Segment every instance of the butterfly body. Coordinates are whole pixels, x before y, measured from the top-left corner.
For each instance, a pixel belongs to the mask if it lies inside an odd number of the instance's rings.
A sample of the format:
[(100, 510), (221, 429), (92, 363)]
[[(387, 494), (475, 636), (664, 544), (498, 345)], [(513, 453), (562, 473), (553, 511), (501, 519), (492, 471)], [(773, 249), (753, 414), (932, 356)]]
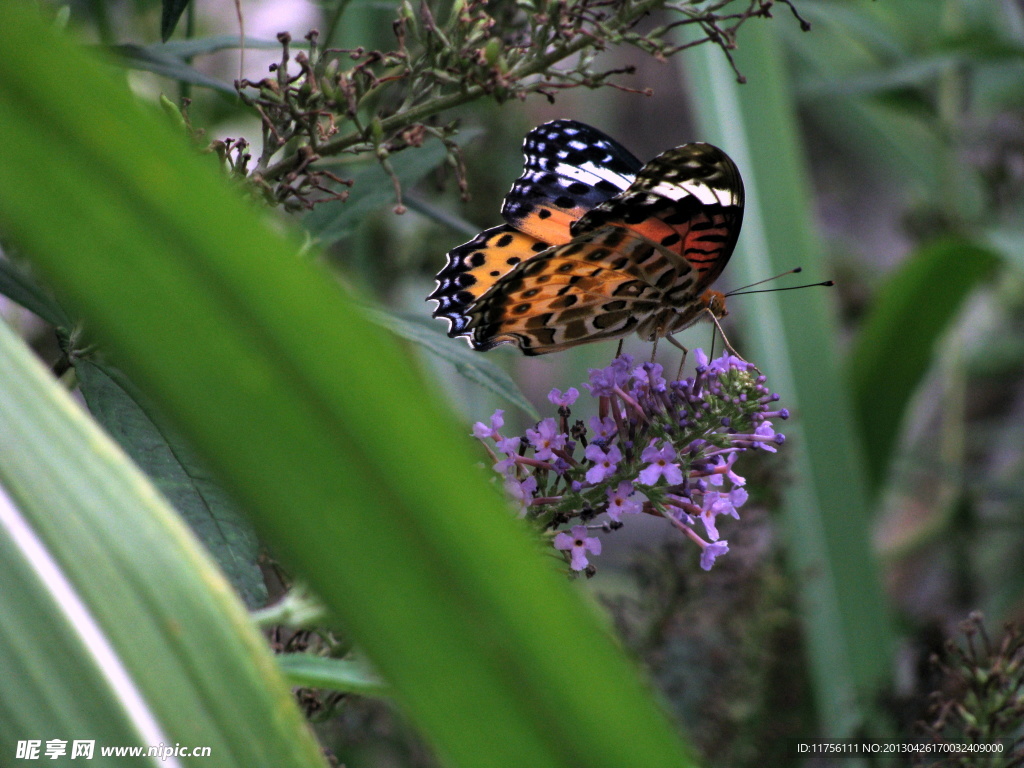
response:
[(507, 222), (450, 251), (448, 265), (438, 274), (438, 286), (429, 298), (438, 302), (433, 316), (449, 319), (449, 336), (465, 336), (473, 348), (483, 350), (505, 343), (517, 344), (526, 355), (545, 354), (588, 342), (618, 338), (635, 331), (647, 341), (674, 333), (696, 322), (706, 311), (719, 318), (726, 314), (724, 296), (709, 287), (720, 274), (734, 248), (742, 219), (743, 187), (737, 168), (724, 152), (708, 144), (689, 144), (667, 151), (645, 165), (605, 134), (581, 123), (563, 120), (542, 125), (530, 132), (523, 145), (527, 166), (507, 197), (501, 213)]

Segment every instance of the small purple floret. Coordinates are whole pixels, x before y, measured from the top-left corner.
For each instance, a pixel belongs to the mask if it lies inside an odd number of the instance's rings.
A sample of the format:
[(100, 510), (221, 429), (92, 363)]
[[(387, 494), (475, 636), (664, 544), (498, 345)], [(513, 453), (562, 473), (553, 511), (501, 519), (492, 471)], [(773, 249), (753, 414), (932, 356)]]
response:
[(553, 459), (553, 452), (561, 450), (565, 447), (567, 436), (559, 431), (553, 418), (547, 418), (539, 422), (536, 429), (526, 429), (526, 437), (535, 450), (535, 458), (539, 460), (548, 460)]
[(559, 388), (553, 388), (548, 395), (548, 400), (554, 405), (562, 407), (568, 407), (573, 405), (579, 397), (579, 392), (575, 387), (571, 387), (563, 394)]
[(585, 457), (595, 465), (586, 472), (586, 480), (592, 484), (597, 484), (602, 482), (608, 477), (612, 476), (616, 471), (618, 463), (622, 460), (622, 454), (619, 448), (613, 445), (605, 452), (600, 445), (592, 443), (586, 448)]
[(668, 485), (676, 485), (682, 483), (683, 475), (678, 463), (675, 449), (669, 443), (664, 443), (660, 449), (656, 447), (656, 440), (652, 440), (641, 456), (641, 460), (649, 465), (638, 474), (638, 481), (644, 485), (655, 485), (660, 478), (664, 477)]
[(554, 539), (554, 547), (559, 550), (571, 552), (570, 559), (570, 568), (575, 571), (583, 571), (589, 564), (587, 556), (588, 552), (596, 556), (600, 554), (602, 548), (600, 539), (593, 537), (587, 537), (587, 527), (581, 525), (573, 527), (569, 533), (563, 532), (558, 533)]
[(701, 555), (700, 565), (703, 570), (710, 571), (718, 557), (727, 553), (729, 550), (727, 542), (725, 540), (710, 543), (705, 546)]

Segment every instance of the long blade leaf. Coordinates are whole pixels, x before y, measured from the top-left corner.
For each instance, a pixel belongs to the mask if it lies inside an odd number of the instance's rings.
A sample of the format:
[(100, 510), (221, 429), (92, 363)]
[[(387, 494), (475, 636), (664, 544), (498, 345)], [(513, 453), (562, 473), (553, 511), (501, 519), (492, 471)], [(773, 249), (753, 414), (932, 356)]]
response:
[[(37, 163), (0, 163), (0, 224), (75, 306), (128, 374), (171, 416), (249, 513), (262, 539), (309, 582), (359, 643), (448, 765), (478, 768), (564, 766), (678, 768), (690, 763), (663, 714), (607, 632), (511, 516), (477, 468), (468, 439), (417, 377), (393, 337), (363, 318), (330, 275), (296, 255), (301, 248), (257, 215), (158, 118), (142, 109), (79, 50), (60, 39), (17, 3), (0, 6), (0, 47), (20, 54), (0, 60), (0, 144), (15, 157), (34, 157)], [(67, 89), (66, 71), (75, 71), (76, 89)]]
[[(762, 292), (733, 310), (751, 320), (745, 326), (753, 356), (784, 397), (796, 417), (784, 427), (793, 444), (795, 458), (784, 504), (790, 563), (796, 578), (819, 714), (825, 733), (847, 737), (864, 721), (860, 703), (873, 694), (888, 669), (891, 635), (870, 540), (864, 472), (835, 348), (836, 335), (831, 310), (823, 292), (808, 291), (799, 295)], [(798, 132), (781, 53), (771, 24), (746, 27), (735, 59), (749, 81), (741, 87), (718, 49), (702, 48), (687, 60), (687, 74), (695, 86), (692, 96), (707, 139), (719, 143), (739, 164), (747, 190), (747, 207), (739, 245), (729, 268), (735, 281), (747, 284), (801, 264), (812, 281), (822, 272), (820, 251), (813, 233), (809, 192), (798, 143)]]

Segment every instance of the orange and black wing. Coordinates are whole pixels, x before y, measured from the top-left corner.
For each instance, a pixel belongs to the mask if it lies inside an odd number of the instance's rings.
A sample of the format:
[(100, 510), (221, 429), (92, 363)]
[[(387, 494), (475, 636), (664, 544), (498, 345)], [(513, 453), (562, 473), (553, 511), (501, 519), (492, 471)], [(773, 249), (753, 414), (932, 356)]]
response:
[(474, 348), (483, 350), (505, 343), (515, 344), (527, 355), (546, 354), (584, 343), (620, 337), (634, 330), (650, 336), (645, 330), (666, 310), (668, 292), (696, 285), (699, 273), (684, 259), (624, 226), (607, 225), (586, 233), (565, 244), (551, 248), (530, 261), (521, 263), (493, 286), (469, 309), (463, 331)]
[(486, 230), (472, 240), (449, 251), (447, 264), (437, 276), (437, 286), (428, 298), (437, 302), (433, 315), (449, 320), (449, 336), (464, 335), (468, 321), (468, 311), (498, 280), (522, 262), (529, 260), (551, 247), (571, 240), (570, 225), (586, 212), (623, 191), (632, 183), (642, 164), (620, 144), (596, 129), (576, 121), (558, 120), (541, 125), (530, 132), (524, 140), (524, 171), (506, 197), (502, 211), (506, 224)]
[(689, 144), (664, 153), (643, 168), (628, 189), (600, 204), (570, 226), (573, 239), (519, 264), (496, 281), (467, 308), (461, 331), (477, 350), (511, 342), (530, 355), (557, 351), (579, 344), (624, 336), (634, 330), (648, 340), (678, 331), (695, 321), (708, 305), (707, 289), (721, 272), (735, 247), (743, 212), (743, 186), (735, 166), (723, 151), (706, 144)]
[(744, 206), (744, 189), (737, 166), (725, 152), (707, 143), (691, 143), (665, 152), (644, 166), (628, 189), (591, 210), (572, 225), (571, 233), (577, 236), (609, 224), (624, 225), (656, 243), (682, 256), (696, 269), (699, 277), (694, 289), (699, 293), (708, 288), (720, 275), (734, 250), (741, 226)]

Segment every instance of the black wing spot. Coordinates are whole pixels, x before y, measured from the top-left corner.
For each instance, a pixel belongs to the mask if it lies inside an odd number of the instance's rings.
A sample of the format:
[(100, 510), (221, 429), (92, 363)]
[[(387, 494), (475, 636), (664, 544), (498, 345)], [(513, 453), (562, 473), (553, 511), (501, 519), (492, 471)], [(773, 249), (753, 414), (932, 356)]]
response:
[(665, 246), (669, 246), (674, 245), (679, 242), (681, 238), (678, 233), (674, 233), (667, 236), (661, 240), (661, 245)]
[(513, 242), (513, 235), (508, 233), (507, 233), (498, 239), (495, 245), (500, 248), (506, 247)]
[(541, 252), (548, 249), (550, 247), (547, 243), (541, 242), (537, 242), (530, 248), (535, 252)]
[(558, 309), (566, 309), (576, 304), (579, 300), (577, 295), (573, 294), (569, 294), (561, 297), (561, 298), (551, 303), (551, 307)]
[(550, 210), (542, 208), (538, 212), (538, 217), (541, 219), (545, 219), (549, 218), (552, 214)]
[(512, 266), (516, 265), (521, 262), (521, 257), (515, 256), (507, 258), (506, 263)]
[(484, 252), (479, 251), (472, 254), (469, 259), (469, 262), (472, 267), (479, 267), (483, 265), (486, 261), (486, 256)]

